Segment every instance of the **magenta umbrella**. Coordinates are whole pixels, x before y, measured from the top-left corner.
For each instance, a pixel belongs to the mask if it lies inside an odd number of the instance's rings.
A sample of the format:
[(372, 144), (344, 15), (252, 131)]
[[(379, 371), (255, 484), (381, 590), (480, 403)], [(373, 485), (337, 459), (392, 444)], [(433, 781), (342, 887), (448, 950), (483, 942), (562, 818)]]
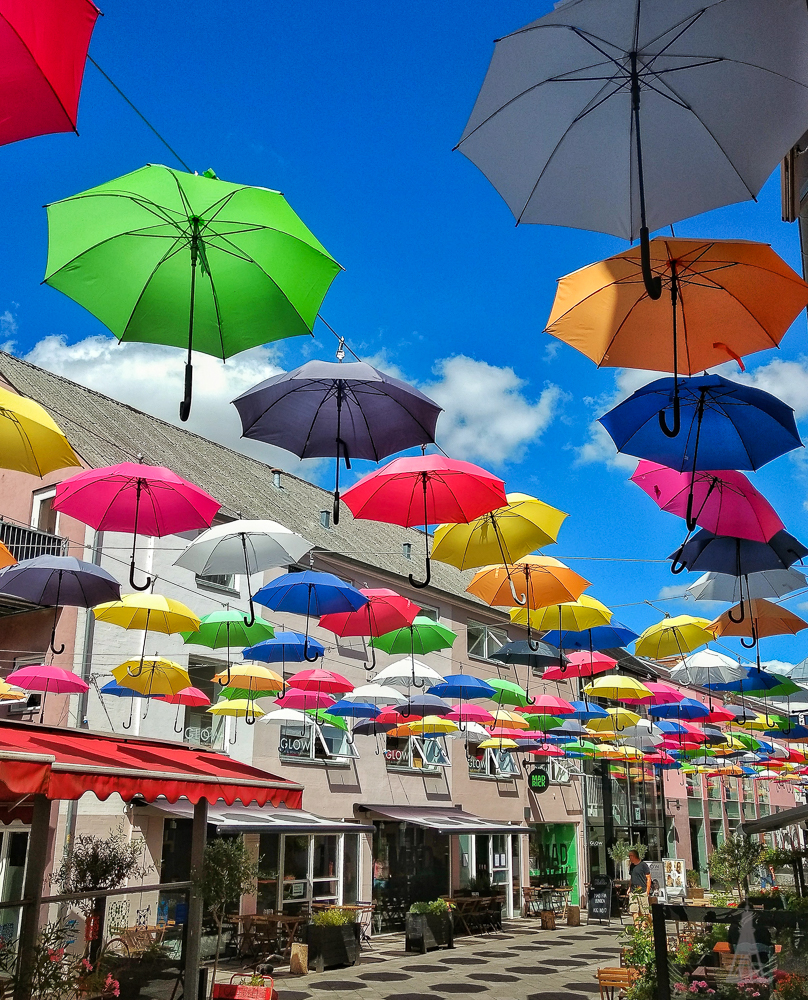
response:
[(144, 591), (152, 585), (151, 577), (140, 587), (134, 579), (137, 535), (157, 536), (208, 528), (221, 505), (205, 491), (166, 468), (138, 463), (122, 463), (117, 465), (88, 470), (66, 480), (57, 486), (52, 508), (99, 530), (115, 531), (134, 534), (130, 569), (130, 584), (135, 590)]
[(494, 720), (493, 715), (488, 711), (478, 706), (466, 704), (454, 708), (450, 713), (444, 717), (448, 720), (457, 723), (475, 722), (484, 725), (490, 725)]
[(641, 697), (621, 696), (620, 701), (630, 704), (656, 705), (676, 703), (685, 700), (686, 696), (682, 692), (670, 685), (660, 682), (643, 681), (644, 686), (652, 692), (652, 698), (646, 695)]
[(335, 699), (330, 695), (320, 691), (304, 690), (297, 688), (290, 688), (282, 697), (275, 700), (275, 704), (282, 708), (298, 710), (317, 709), (326, 709), (335, 704)]
[(681, 472), (643, 459), (630, 479), (654, 500), (661, 509), (686, 519), (688, 531), (693, 531), (697, 525), (707, 529), (714, 535), (735, 537), (766, 543), (785, 526), (773, 508), (762, 494), (758, 492), (745, 475), (736, 471), (711, 471)]
[(47, 693), (70, 694), (83, 693), (89, 690), (88, 684), (80, 677), (69, 670), (55, 666), (42, 664), (26, 666), (14, 671), (5, 678), (7, 682), (28, 691), (42, 692), (43, 696), (40, 712), (40, 723), (44, 722), (44, 709)]

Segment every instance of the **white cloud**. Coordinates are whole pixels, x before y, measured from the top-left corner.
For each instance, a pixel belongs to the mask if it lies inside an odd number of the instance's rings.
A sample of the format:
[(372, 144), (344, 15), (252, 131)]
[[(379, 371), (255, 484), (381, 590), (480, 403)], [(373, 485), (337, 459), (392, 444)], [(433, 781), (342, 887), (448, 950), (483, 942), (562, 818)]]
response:
[(680, 584), (664, 586), (659, 592), (656, 599), (659, 600), (684, 599), (688, 599), (687, 589), (690, 583), (684, 583)]
[(523, 391), (527, 383), (508, 367), (498, 367), (461, 355), (437, 361), (436, 370), (439, 380), (421, 386), (421, 390), (445, 408), (438, 422), (438, 442), (452, 457), (497, 465), (522, 459), (528, 445), (536, 442), (555, 417), (565, 395), (560, 388), (548, 383), (533, 403)]
[(606, 393), (596, 398), (585, 397), (583, 401), (593, 409), (597, 417), (590, 422), (584, 444), (576, 448), (576, 464), (580, 465), (600, 462), (612, 468), (624, 471), (634, 471), (638, 460), (634, 457), (619, 453), (612, 439), (597, 418), (612, 408), (648, 382), (660, 377), (660, 373), (630, 369), (618, 369), (615, 373), (615, 390), (611, 393)]
[(808, 358), (802, 358), (797, 361), (787, 361), (776, 357), (766, 364), (745, 373), (736, 372), (729, 375), (733, 380), (745, 382), (776, 396), (793, 408), (798, 419), (808, 416)]
[(773, 659), (774, 660), (761, 661), (762, 668), (763, 667), (771, 672), (781, 674), (789, 674), (795, 665), (792, 662)]

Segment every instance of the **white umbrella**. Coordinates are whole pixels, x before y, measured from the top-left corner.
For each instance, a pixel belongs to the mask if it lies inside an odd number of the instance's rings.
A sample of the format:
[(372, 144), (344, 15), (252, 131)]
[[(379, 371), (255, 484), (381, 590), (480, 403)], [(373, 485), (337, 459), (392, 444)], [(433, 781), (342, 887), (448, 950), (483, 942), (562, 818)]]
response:
[(263, 723), (280, 724), (309, 724), (313, 726), (316, 724), (312, 717), (299, 710), (287, 709), (277, 709), (279, 710), (265, 714), (262, 719)]
[(647, 232), (724, 205), (754, 198), (780, 160), (802, 135), (808, 121), (808, 11), (803, 0), (767, 0), (764, 9), (757, 0), (579, 0), (559, 5), (544, 17), (498, 41), (484, 82), (458, 147), (489, 178), (519, 222), (552, 224), (604, 232), (642, 242), (646, 287), (651, 298), (660, 297), (660, 281), (651, 276)]
[(343, 701), (368, 703), (376, 706), (399, 705), (403, 704), (408, 700), (400, 692), (389, 686), (375, 683), (357, 687), (352, 691), (343, 695)]
[(423, 681), (430, 686), (444, 681), (444, 677), (440, 675), (433, 669), (421, 661), (416, 659), (404, 658), (386, 667), (376, 675), (376, 682), (405, 687), (410, 687), (415, 681), (418, 687), (424, 686), (417, 682)]
[(200, 576), (246, 573), (250, 610), (250, 620), (245, 619), (245, 624), (252, 625), (255, 619), (252, 595), (249, 588), (249, 576), (260, 571), (295, 564), (313, 547), (313, 543), (275, 521), (267, 520), (236, 520), (209, 528), (192, 541), (175, 561), (175, 565), (188, 569)]
[(697, 600), (737, 603), (743, 599), (775, 599), (785, 595), (808, 587), (808, 579), (801, 573), (793, 569), (757, 572), (740, 578), (731, 575), (709, 572), (704, 574), (694, 583), (687, 588), (687, 595)]
[(686, 657), (681, 664), (672, 670), (670, 676), (672, 681), (681, 684), (702, 685), (716, 683), (728, 683), (746, 678), (747, 670), (739, 664), (736, 659), (715, 650), (702, 649)]

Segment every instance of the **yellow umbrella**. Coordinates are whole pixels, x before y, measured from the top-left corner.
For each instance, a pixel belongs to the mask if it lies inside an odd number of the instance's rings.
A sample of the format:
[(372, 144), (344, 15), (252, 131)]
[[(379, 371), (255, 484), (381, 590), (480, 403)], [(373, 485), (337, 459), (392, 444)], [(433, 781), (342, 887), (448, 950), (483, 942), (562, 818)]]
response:
[(224, 671), (215, 675), (213, 681), (223, 686), (245, 689), (255, 692), (255, 697), (263, 697), (274, 692), (283, 691), (288, 685), (276, 672), (266, 667), (244, 663), (231, 666), (228, 678), (228, 672)]
[(0, 680), (0, 700), (4, 701), (17, 700), (25, 700), (28, 696), (28, 692), (7, 683), (6, 681)]
[(635, 655), (658, 659), (689, 653), (714, 640), (709, 620), (688, 615), (682, 615), (675, 617), (668, 617), (644, 630), (636, 641)]
[(42, 477), (47, 473), (81, 464), (63, 432), (42, 406), (30, 399), (0, 388), (0, 467)]
[(556, 541), (559, 530), (567, 514), (550, 506), (535, 498), (521, 493), (509, 493), (507, 505), (465, 524), (448, 524), (438, 526), (434, 533), (432, 558), (450, 564), (462, 570), (498, 563), (512, 563), (538, 548)]
[(722, 744), (718, 744), (712, 747), (712, 752), (716, 757), (725, 756), (738, 752), (745, 752), (749, 747), (730, 732), (725, 731), (724, 735), (726, 742)]
[(583, 688), (585, 694), (589, 696), (617, 700), (625, 698), (640, 699), (653, 697), (653, 692), (639, 681), (630, 676), (615, 674), (608, 674), (598, 676)]
[(607, 624), (611, 621), (611, 611), (598, 600), (583, 593), (576, 602), (568, 602), (529, 611), (526, 607), (515, 608), (510, 611), (511, 620), (516, 624), (527, 625), (529, 620), (530, 627), (534, 630), (543, 632), (556, 630), (567, 631), (579, 631)]
[(17, 563), (17, 561), (5, 544), (0, 541), (0, 569)]
[(232, 700), (224, 700), (217, 703), (206, 709), (208, 713), (219, 716), (228, 716), (247, 719), (249, 724), (252, 718), (252, 721), (265, 715), (265, 712), (251, 700), (245, 699), (234, 699)]
[(640, 719), (639, 714), (624, 708), (606, 708), (609, 718), (588, 719), (586, 727), (590, 732), (600, 732), (619, 733), (628, 728), (637, 724)]
[[(456, 732), (460, 729), (455, 722), (438, 716), (426, 716), (422, 718), (399, 726), (387, 735), (411, 735), (444, 734)], [(397, 730), (407, 730), (398, 734)]]
[(494, 713), (493, 722), (489, 724), (491, 728), (505, 728), (518, 730), (529, 729), (530, 725), (523, 715), (503, 709), (499, 709)]
[(617, 747), (608, 743), (604, 743), (599, 746), (597, 757), (605, 759), (616, 759), (620, 756), (620, 752)]
[(118, 684), (138, 693), (151, 696), (156, 695), (174, 695), (192, 685), (187, 670), (177, 663), (161, 657), (151, 657), (140, 659), (131, 659), (112, 669), (113, 676)]
[(614, 759), (620, 759), (628, 761), (631, 760), (640, 760), (644, 759), (644, 754), (637, 748), (629, 746), (621, 746), (617, 748), (617, 750), (620, 756)]
[(519, 745), (512, 739), (502, 737), (498, 738), (487, 739), (478, 744), (478, 749), (486, 749), (509, 750), (518, 749)]
[(92, 610), (97, 620), (127, 629), (159, 632), (167, 634), (198, 631), (200, 626), (200, 618), (181, 602), (161, 595), (140, 593), (123, 595), (121, 600), (98, 605)]
[(536, 609), (577, 600), (591, 583), (555, 558), (542, 556), (528, 556), (518, 562), (508, 565), (486, 566), (475, 574), (466, 590), (493, 606), (510, 607), (521, 605)]

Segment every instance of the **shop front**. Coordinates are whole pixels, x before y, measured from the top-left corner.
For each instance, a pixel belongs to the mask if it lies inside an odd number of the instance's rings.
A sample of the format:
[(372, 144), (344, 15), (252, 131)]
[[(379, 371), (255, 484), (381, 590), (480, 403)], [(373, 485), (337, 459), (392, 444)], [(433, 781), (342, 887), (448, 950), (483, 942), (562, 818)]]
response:
[(572, 823), (535, 823), (530, 831), (528, 844), (530, 885), (534, 887), (549, 887), (566, 892), (569, 890), (569, 901), (575, 906), (579, 901), (579, 890), (577, 848), (577, 826)]

